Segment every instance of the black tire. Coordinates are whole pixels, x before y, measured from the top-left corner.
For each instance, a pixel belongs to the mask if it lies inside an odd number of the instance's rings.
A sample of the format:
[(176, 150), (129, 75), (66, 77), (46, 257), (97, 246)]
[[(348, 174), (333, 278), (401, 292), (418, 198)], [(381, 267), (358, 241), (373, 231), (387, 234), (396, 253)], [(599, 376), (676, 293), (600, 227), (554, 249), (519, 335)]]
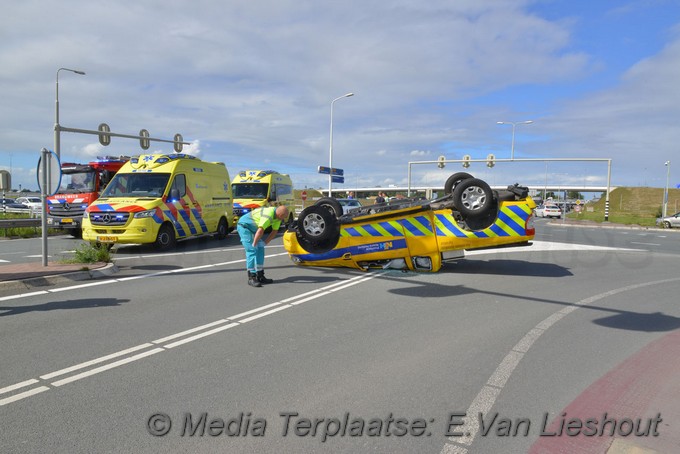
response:
[(334, 198), (328, 197), (323, 197), (316, 202), (313, 206), (321, 206), (329, 211), (337, 218), (342, 217), (343, 213), (342, 205)]
[(667, 229), (670, 229), (672, 227), (670, 221), (664, 221), (663, 223), (663, 227)]
[(491, 188), (485, 181), (475, 178), (462, 180), (455, 188), (453, 194), (453, 203), (457, 210), (465, 217), (481, 217), (487, 215), (493, 204), (493, 194)]
[(226, 238), (229, 232), (229, 230), (228, 221), (223, 216), (218, 223), (216, 234), (216, 237), (218, 240), (222, 240)]
[(339, 240), (339, 235), (336, 235), (335, 237), (325, 241), (314, 243), (307, 240), (299, 235), (296, 235), (298, 242), (302, 248), (306, 251), (310, 253), (319, 254), (327, 252), (333, 249), (337, 244)]
[(315, 244), (320, 244), (339, 236), (339, 223), (336, 217), (325, 206), (317, 205), (313, 205), (303, 210), (298, 219), (298, 231), (299, 235), (310, 243)]
[(452, 194), (457, 184), (466, 179), (474, 178), (473, 176), (465, 172), (459, 172), (451, 175), (447, 180), (444, 187), (444, 193), (448, 195), (448, 194)]
[(79, 228), (69, 229), (68, 231), (70, 235), (74, 238), (78, 239), (82, 238), (82, 230), (79, 226)]
[(154, 243), (154, 247), (159, 250), (166, 250), (171, 248), (176, 245), (176, 236), (174, 228), (170, 223), (164, 223), (160, 228), (156, 239)]

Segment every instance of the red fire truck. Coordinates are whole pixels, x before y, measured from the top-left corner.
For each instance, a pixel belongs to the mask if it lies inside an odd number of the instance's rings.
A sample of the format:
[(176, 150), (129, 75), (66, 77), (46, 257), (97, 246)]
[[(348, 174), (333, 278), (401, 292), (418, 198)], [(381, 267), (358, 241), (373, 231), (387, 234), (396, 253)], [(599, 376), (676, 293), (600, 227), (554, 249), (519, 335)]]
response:
[(126, 156), (114, 157), (106, 156), (86, 164), (66, 163), (61, 163), (62, 176), (60, 186), (56, 194), (47, 198), (47, 223), (49, 228), (62, 229), (67, 231), (73, 236), (77, 238), (81, 237), (81, 222), (84, 211), (91, 203), (98, 199), (99, 195), (114, 175), (130, 158)]

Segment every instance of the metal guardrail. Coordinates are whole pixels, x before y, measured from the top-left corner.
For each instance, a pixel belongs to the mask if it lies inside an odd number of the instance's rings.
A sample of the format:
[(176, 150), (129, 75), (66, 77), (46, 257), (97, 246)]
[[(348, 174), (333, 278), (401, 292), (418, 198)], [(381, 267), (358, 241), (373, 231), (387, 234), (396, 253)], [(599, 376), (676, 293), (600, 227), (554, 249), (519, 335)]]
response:
[(15, 219), (0, 219), (0, 229), (14, 228), (25, 227), (40, 227), (42, 220), (39, 218), (19, 218)]

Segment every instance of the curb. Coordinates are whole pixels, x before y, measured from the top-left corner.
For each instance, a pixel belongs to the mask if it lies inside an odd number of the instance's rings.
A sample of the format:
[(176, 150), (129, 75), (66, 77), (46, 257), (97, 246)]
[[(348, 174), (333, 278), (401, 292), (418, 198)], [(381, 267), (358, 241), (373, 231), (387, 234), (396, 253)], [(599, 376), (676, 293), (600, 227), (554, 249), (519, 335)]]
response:
[(36, 277), (20, 280), (16, 280), (0, 282), (0, 289), (5, 290), (32, 290), (38, 287), (43, 287), (48, 286), (82, 281), (96, 279), (109, 276), (118, 272), (119, 268), (113, 263), (109, 263), (105, 266), (97, 269), (76, 271), (59, 274)]

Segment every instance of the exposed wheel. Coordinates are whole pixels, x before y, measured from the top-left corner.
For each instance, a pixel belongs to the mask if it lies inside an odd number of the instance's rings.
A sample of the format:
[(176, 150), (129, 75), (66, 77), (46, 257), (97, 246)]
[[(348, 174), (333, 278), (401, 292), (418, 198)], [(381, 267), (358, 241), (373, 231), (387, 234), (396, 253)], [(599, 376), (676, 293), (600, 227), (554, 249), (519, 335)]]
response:
[(73, 229), (69, 229), (68, 231), (71, 236), (78, 239), (82, 238), (82, 229), (80, 228), (77, 228)]
[(339, 236), (339, 224), (337, 219), (325, 206), (317, 205), (313, 205), (303, 210), (298, 219), (298, 231), (300, 236), (311, 243), (319, 244), (335, 237)]
[(305, 239), (305, 238), (298, 235), (297, 237), (298, 243), (302, 246), (305, 251), (316, 254), (320, 254), (332, 250), (337, 244), (339, 240), (339, 235), (337, 235), (333, 238), (324, 241), (318, 242), (312, 242)]
[(176, 242), (176, 238), (175, 231), (171, 224), (165, 222), (160, 228), (156, 239), (154, 243), (155, 248), (161, 250), (165, 250), (175, 246)]
[(463, 172), (459, 172), (451, 175), (447, 180), (444, 187), (444, 194), (451, 194), (458, 183), (466, 179), (474, 178), (469, 173)]
[(663, 227), (667, 229), (670, 229), (671, 228), (671, 224), (670, 221), (664, 221), (663, 223)]
[(453, 194), (453, 203), (460, 213), (465, 217), (480, 217), (486, 215), (492, 206), (493, 202), (493, 194), (491, 188), (485, 181), (475, 178), (462, 180), (455, 188)]
[(229, 232), (228, 224), (227, 220), (223, 217), (222, 217), (219, 222), (217, 227), (216, 236), (218, 240), (222, 240), (226, 238)]
[(321, 206), (331, 212), (337, 218), (343, 216), (343, 211), (342, 206), (335, 198), (327, 197), (323, 197), (316, 202), (313, 206)]

